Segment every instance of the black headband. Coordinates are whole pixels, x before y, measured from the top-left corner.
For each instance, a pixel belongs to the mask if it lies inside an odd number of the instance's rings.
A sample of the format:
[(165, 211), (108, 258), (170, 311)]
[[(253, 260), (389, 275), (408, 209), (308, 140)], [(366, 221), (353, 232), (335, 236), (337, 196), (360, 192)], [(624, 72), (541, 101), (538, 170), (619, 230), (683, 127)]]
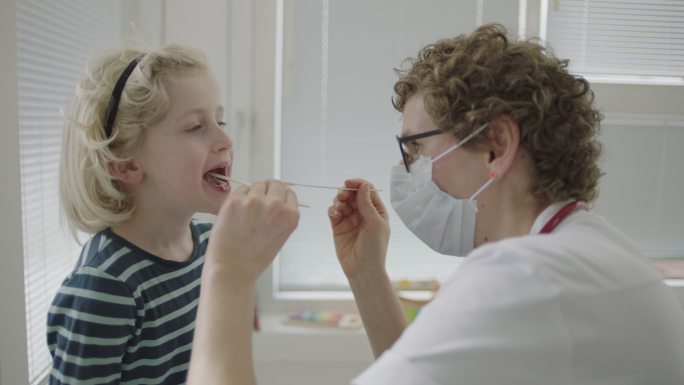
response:
[(122, 92), (125, 85), (129, 77), (144, 55), (140, 55), (130, 62), (120, 76), (112, 92), (112, 96), (109, 103), (105, 117), (105, 122), (104, 126), (105, 134), (105, 138), (109, 139), (112, 135), (113, 128)]

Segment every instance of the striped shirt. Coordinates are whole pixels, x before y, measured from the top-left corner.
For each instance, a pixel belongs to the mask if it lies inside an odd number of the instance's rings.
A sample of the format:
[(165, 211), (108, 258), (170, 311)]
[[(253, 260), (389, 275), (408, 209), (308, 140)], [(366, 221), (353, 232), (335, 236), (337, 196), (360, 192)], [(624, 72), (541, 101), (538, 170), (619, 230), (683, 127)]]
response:
[(175, 262), (162, 259), (139, 248), (107, 229), (93, 236), (85, 245), (75, 269), (63, 282), (54, 299), (48, 315), (47, 342), (53, 361), (49, 384), (182, 384), (186, 381), (200, 289), (200, 277), (211, 224), (193, 224), (191, 228), (194, 246), (193, 254), (187, 262)]

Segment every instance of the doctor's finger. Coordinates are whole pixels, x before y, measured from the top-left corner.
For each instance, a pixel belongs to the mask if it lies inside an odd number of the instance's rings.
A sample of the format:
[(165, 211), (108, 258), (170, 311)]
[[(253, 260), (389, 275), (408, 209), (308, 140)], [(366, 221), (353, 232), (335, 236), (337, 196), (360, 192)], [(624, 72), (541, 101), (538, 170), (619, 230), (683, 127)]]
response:
[[(378, 193), (374, 191), (371, 191), (370, 194), (371, 201), (376, 210), (380, 215), (387, 216), (387, 210)], [(371, 189), (374, 189), (374, 187), (371, 183)]]
[(365, 219), (370, 219), (379, 215), (377, 208), (374, 203), (372, 197), (372, 191), (371, 193), (372, 185), (369, 183), (365, 183), (360, 186), (358, 197), (356, 203), (358, 204), (359, 210)]
[(350, 213), (354, 211), (354, 209), (351, 205), (351, 201), (343, 201), (341, 202), (339, 201), (334, 203), (334, 208), (345, 215), (347, 215), (352, 214)]
[(336, 210), (334, 206), (330, 206), (328, 209), (328, 216), (332, 226), (336, 226), (338, 224), (342, 221), (344, 217), (340, 211)]
[(350, 199), (355, 193), (355, 191), (345, 190), (341, 188), (340, 188), (334, 198), (334, 200), (341, 201), (346, 201)]
[(355, 189), (359, 189), (362, 184), (365, 183), (370, 183), (364, 179), (360, 178), (351, 178), (353, 179), (349, 179), (345, 180), (344, 185), (345, 187)]

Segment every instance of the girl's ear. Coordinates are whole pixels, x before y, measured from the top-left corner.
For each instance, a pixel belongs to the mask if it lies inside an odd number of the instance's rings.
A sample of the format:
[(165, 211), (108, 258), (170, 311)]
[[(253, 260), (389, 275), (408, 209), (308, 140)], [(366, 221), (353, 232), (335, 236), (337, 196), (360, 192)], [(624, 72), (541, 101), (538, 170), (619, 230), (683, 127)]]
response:
[(492, 121), (488, 130), (489, 142), (488, 166), (490, 173), (495, 173), (499, 178), (505, 174), (510, 168), (515, 158), (520, 142), (520, 131), (516, 122), (511, 119), (509, 115), (503, 115)]
[(111, 175), (118, 181), (123, 184), (130, 185), (135, 185), (141, 183), (143, 179), (143, 173), (141, 168), (133, 159), (121, 162), (109, 162), (108, 169)]

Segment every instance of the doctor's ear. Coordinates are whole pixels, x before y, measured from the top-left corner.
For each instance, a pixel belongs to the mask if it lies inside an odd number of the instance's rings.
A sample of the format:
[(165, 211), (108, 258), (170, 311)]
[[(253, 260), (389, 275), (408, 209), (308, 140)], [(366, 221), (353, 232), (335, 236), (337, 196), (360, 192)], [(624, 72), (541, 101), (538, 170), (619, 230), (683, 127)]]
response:
[(489, 151), (488, 156), (488, 166), (491, 172), (495, 172), (499, 177), (503, 176), (513, 163), (520, 143), (520, 134), (519, 125), (507, 115), (503, 115), (491, 122), (487, 131), (488, 139), (488, 147)]
[(138, 184), (142, 182), (143, 176), (143, 172), (139, 165), (133, 160), (129, 160), (121, 162), (109, 162), (108, 167), (109, 172), (112, 177), (118, 181), (124, 184), (133, 185)]

